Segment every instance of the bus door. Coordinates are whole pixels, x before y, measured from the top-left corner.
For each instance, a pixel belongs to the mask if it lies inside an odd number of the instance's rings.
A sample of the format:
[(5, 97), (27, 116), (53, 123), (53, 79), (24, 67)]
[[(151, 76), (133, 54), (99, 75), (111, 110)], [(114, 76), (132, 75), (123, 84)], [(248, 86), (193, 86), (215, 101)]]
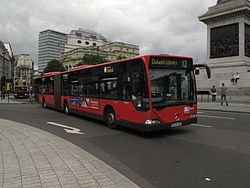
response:
[(54, 76), (54, 90), (55, 104), (55, 108), (59, 110), (61, 110), (61, 76), (62, 75), (58, 74)]
[(126, 65), (126, 70), (124, 74), (123, 73), (122, 83), (122, 87), (123, 107), (121, 110), (120, 114), (120, 118), (131, 122), (140, 122), (144, 120), (146, 112), (149, 111), (149, 101), (148, 86), (146, 74), (146, 70), (142, 60), (141, 59), (137, 59), (137, 60), (127, 62)]

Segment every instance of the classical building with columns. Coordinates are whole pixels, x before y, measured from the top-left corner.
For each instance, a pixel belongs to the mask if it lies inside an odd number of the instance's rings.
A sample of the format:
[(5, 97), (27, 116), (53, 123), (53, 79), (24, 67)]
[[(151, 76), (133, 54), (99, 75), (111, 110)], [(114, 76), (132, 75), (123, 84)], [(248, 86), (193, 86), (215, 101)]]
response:
[(99, 46), (93, 47), (87, 47), (77, 48), (63, 53), (63, 54), (60, 60), (65, 68), (67, 70), (68, 70), (80, 63), (85, 54), (89, 54), (98, 55), (103, 57), (108, 61), (114, 61), (120, 58), (126, 58), (133, 57), (139, 55), (139, 46), (131, 44), (120, 42), (112, 42)]

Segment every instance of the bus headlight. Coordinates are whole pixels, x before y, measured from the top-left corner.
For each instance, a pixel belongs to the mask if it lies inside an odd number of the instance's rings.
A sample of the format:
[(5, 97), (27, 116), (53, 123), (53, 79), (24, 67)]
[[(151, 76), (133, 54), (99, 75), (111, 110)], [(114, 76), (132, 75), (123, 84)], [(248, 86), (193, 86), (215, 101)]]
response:
[(147, 125), (151, 125), (160, 124), (161, 123), (160, 120), (157, 119), (153, 120), (152, 120), (149, 119), (145, 121), (146, 126)]

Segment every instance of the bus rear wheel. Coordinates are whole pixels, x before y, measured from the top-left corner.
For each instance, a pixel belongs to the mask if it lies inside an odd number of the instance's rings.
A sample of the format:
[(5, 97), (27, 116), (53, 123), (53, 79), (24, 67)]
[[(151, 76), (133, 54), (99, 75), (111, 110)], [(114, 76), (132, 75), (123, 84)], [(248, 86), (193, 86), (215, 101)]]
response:
[(116, 120), (116, 116), (114, 110), (112, 108), (108, 108), (105, 112), (105, 123), (109, 128), (113, 129), (117, 129)]

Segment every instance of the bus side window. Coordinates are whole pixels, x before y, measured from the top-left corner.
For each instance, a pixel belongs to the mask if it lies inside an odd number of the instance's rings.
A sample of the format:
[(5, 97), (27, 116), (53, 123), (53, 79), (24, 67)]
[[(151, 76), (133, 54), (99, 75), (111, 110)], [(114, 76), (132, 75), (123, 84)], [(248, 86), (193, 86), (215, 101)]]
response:
[(102, 82), (100, 84), (100, 98), (104, 98), (105, 94), (105, 84), (106, 83)]

